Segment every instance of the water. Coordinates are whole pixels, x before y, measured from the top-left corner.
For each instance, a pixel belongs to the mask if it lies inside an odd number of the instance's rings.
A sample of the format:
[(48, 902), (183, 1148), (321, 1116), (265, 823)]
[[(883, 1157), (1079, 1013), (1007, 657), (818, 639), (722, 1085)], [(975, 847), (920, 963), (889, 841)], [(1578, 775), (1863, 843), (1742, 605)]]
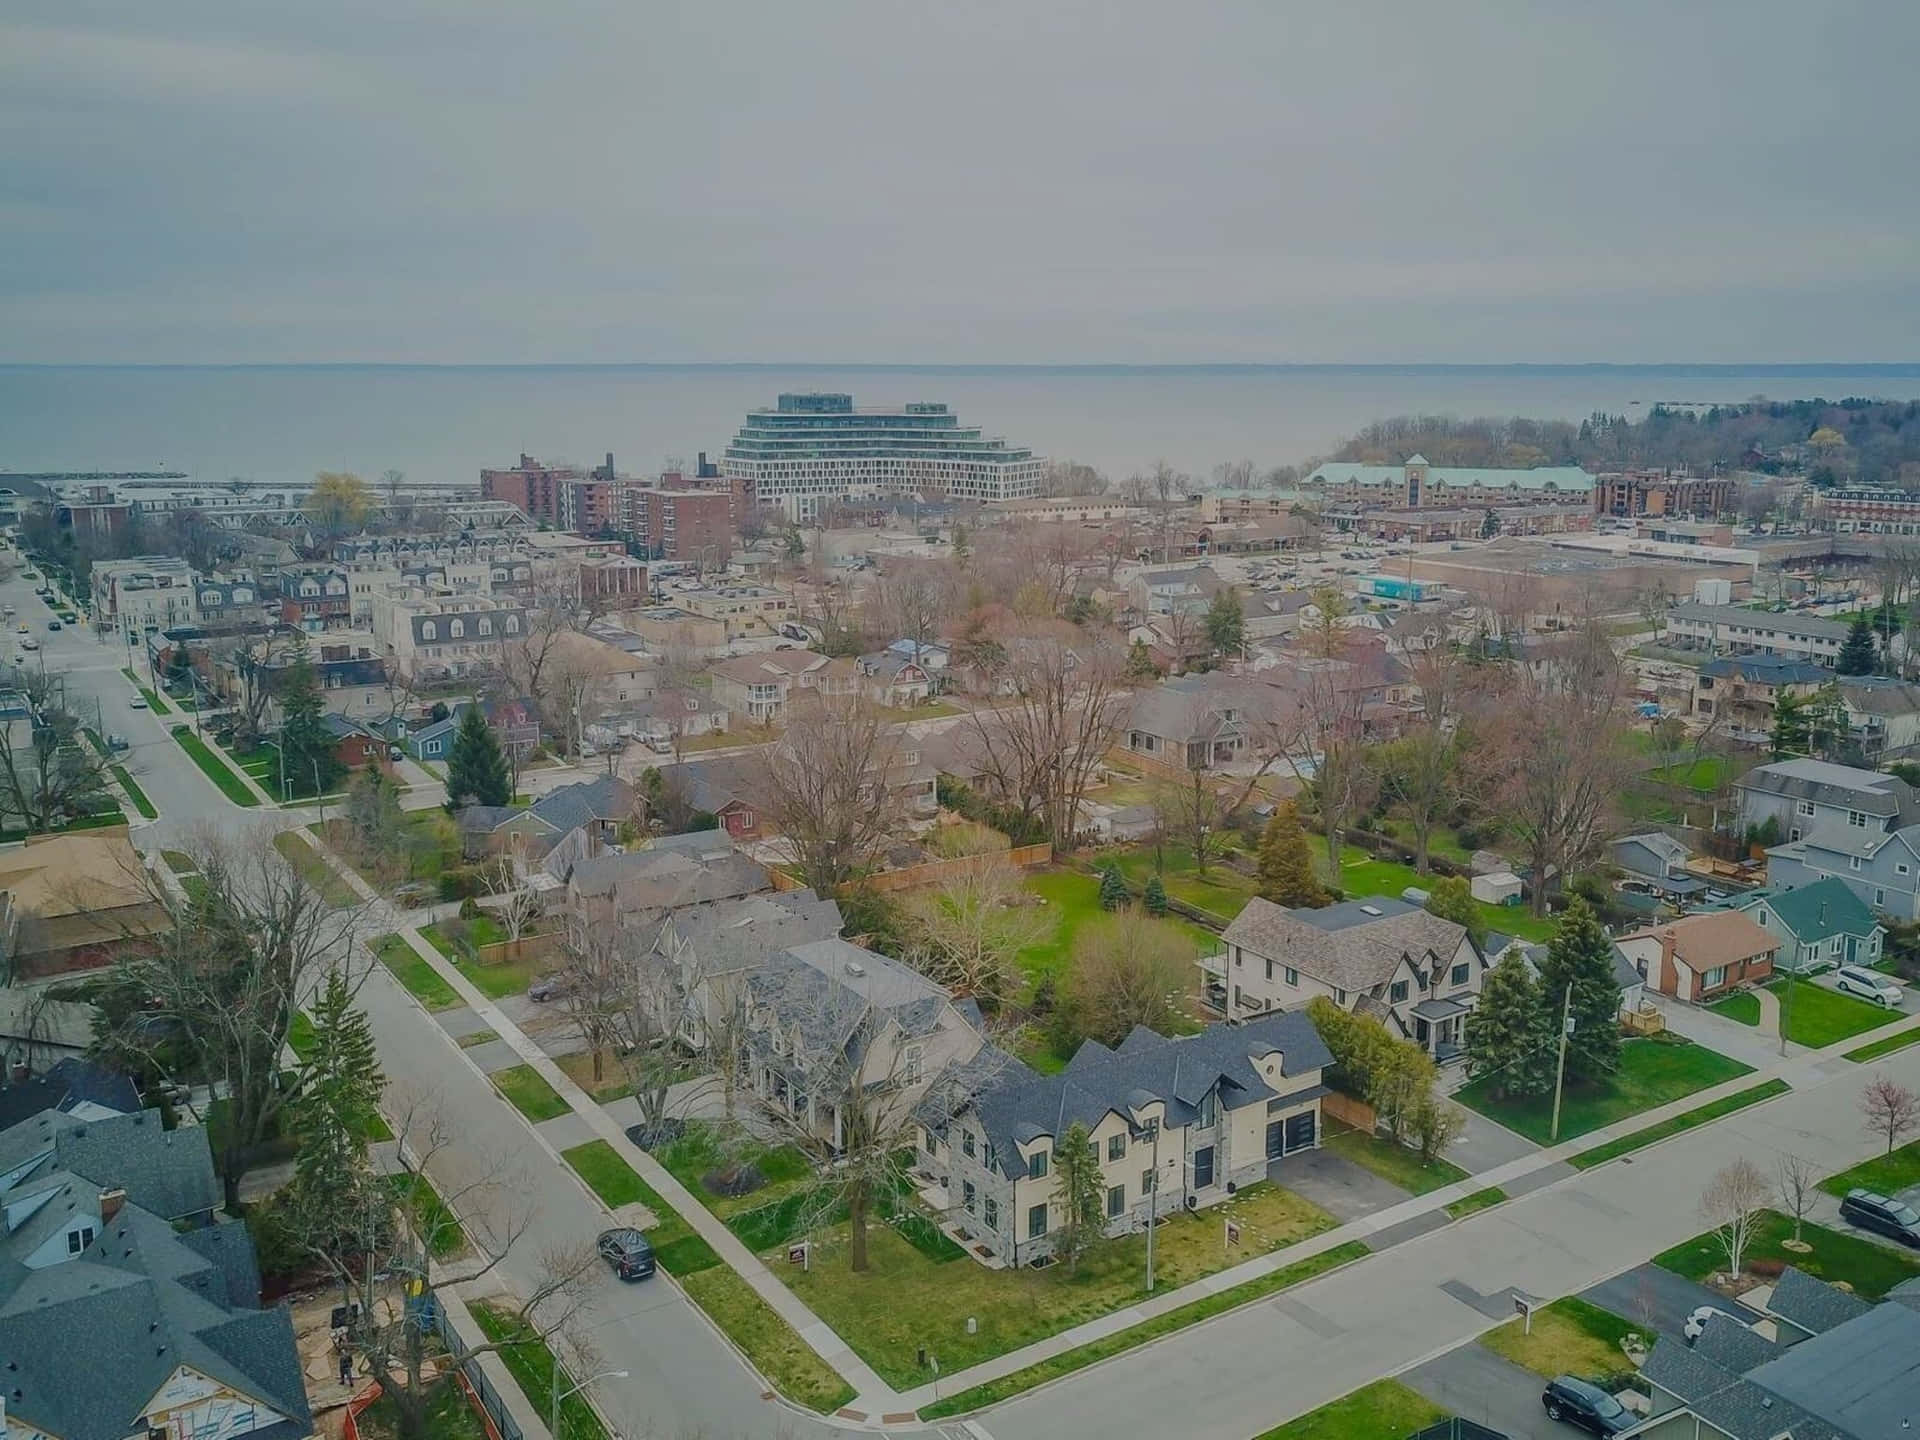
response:
[(1763, 367), (1192, 367), (1172, 368), (872, 367), (419, 367), (63, 368), (0, 367), (0, 470), (180, 469), (199, 477), (243, 476), (264, 483), (301, 482), (322, 468), (374, 475), (394, 467), (417, 479), (472, 480), (483, 465), (511, 465), (519, 453), (593, 463), (611, 449), (621, 470), (646, 474), (668, 457), (718, 456), (750, 407), (770, 404), (781, 389), (847, 390), (858, 404), (945, 400), (963, 420), (1044, 455), (1088, 462), (1118, 480), (1161, 459), (1201, 477), (1220, 462), (1247, 457), (1263, 468), (1321, 454), (1370, 421), (1396, 414), (1513, 415), (1577, 420), (1597, 410), (1637, 416), (1656, 401), (1702, 403), (1822, 397), (1920, 398), (1920, 365)]

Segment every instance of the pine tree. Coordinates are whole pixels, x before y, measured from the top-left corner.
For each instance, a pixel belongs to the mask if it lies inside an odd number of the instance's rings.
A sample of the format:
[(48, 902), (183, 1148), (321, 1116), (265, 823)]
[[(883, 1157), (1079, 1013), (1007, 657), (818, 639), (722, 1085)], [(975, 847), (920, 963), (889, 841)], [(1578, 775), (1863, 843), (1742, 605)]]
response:
[(1475, 1077), (1489, 1076), (1496, 1096), (1542, 1094), (1551, 1088), (1555, 1058), (1553, 1016), (1548, 1010), (1540, 986), (1517, 951), (1512, 951), (1486, 975), (1479, 998), (1465, 1020), (1465, 1048), (1469, 1073)]
[(384, 1214), (389, 1202), (375, 1192), (378, 1183), (366, 1147), (379, 1126), (378, 1104), (384, 1085), (366, 1015), (354, 1005), (353, 994), (341, 970), (335, 969), (311, 1004), (312, 1039), (300, 1071), (301, 1092), (289, 1111), (290, 1127), (299, 1144), (294, 1178), (284, 1198), (292, 1228), (308, 1246), (339, 1259), (349, 1258), (366, 1240), (370, 1215)]
[(1159, 672), (1146, 645), (1143, 640), (1135, 640), (1130, 647), (1124, 673), (1129, 679), (1149, 679), (1157, 677)]
[(283, 715), (280, 737), (288, 787), (294, 792), (320, 794), (330, 791), (344, 770), (336, 755), (334, 738), (325, 723), (321, 696), (303, 632), (295, 631), (291, 661), (275, 691)]
[(1168, 905), (1167, 895), (1160, 876), (1157, 873), (1149, 877), (1143, 892), (1143, 904), (1150, 915), (1163, 916), (1167, 913)]
[(448, 759), (447, 795), (449, 808), (458, 809), (468, 805), (505, 806), (511, 802), (511, 779), (505, 757), (480, 707), (474, 704), (462, 715)]
[(1791, 691), (1782, 689), (1776, 697), (1774, 721), (1771, 736), (1772, 759), (1778, 760), (1806, 754), (1809, 748), (1810, 728), (1806, 703), (1801, 697)]
[(1057, 1179), (1056, 1197), (1062, 1211), (1062, 1224), (1055, 1237), (1054, 1253), (1073, 1272), (1088, 1247), (1103, 1233), (1106, 1185), (1097, 1152), (1083, 1123), (1075, 1120), (1054, 1148), (1054, 1168)]
[(1116, 865), (1108, 863), (1100, 866), (1099, 903), (1103, 909), (1111, 911), (1122, 908), (1128, 904), (1132, 898), (1130, 889)]
[(1865, 617), (1855, 617), (1835, 663), (1836, 672), (1843, 676), (1870, 675), (1876, 667), (1876, 651), (1872, 626)]
[(1244, 609), (1236, 588), (1228, 587), (1218, 592), (1213, 599), (1204, 618), (1205, 631), (1215, 655), (1222, 657), (1238, 656), (1243, 646), (1245, 636)]
[(1622, 997), (1613, 962), (1613, 944), (1584, 899), (1576, 897), (1562, 914), (1539, 974), (1544, 1006), (1553, 1023), (1557, 1024), (1571, 984), (1571, 1015), (1574, 1027), (1567, 1049), (1567, 1076), (1593, 1082), (1604, 1080), (1617, 1070), (1620, 1040), (1618, 1013)]
[(1477, 947), (1484, 947), (1487, 933), (1486, 923), (1479, 905), (1472, 897), (1469, 880), (1458, 876), (1435, 877), (1428, 886), (1429, 897), (1424, 907), (1429, 913), (1462, 924)]
[(1258, 893), (1272, 903), (1293, 907), (1313, 908), (1326, 904), (1331, 897), (1317, 877), (1308, 841), (1293, 802), (1287, 802), (1277, 807), (1263, 831), (1257, 857)]
[(1492, 539), (1500, 533), (1500, 521), (1495, 511), (1490, 508), (1485, 511), (1480, 533), (1482, 539)]

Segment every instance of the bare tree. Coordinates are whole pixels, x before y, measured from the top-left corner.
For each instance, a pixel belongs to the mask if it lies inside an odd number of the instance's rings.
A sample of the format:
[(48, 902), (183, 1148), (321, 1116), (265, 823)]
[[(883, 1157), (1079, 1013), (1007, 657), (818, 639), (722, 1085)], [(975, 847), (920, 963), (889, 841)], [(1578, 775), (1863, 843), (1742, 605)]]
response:
[(1159, 823), (1157, 828), (1185, 843), (1191, 851), (1196, 872), (1204, 878), (1210, 858), (1219, 846), (1226, 822), (1238, 805), (1241, 793), (1238, 787), (1222, 788), (1210, 771), (1190, 762), (1183, 777), (1158, 780), (1150, 786), (1150, 802)]
[(1465, 664), (1458, 651), (1444, 641), (1403, 651), (1403, 659), (1418, 688), (1421, 718), (1383, 755), (1380, 776), (1383, 792), (1406, 813), (1414, 840), (1416, 873), (1427, 874), (1432, 834), (1442, 816), (1459, 797), (1462, 753), (1470, 738), (1459, 722), (1465, 681)]
[(818, 696), (789, 702), (792, 717), (783, 738), (756, 760), (746, 786), (760, 811), (779, 834), (804, 882), (827, 896), (871, 862), (895, 831), (900, 810), (889, 782), (899, 747), (898, 732), (883, 722), (876, 708), (858, 697)]
[(1701, 1197), (1700, 1208), (1728, 1260), (1727, 1277), (1737, 1279), (1742, 1272), (1742, 1262), (1760, 1216), (1772, 1197), (1773, 1189), (1766, 1175), (1749, 1159), (1742, 1157), (1728, 1164), (1713, 1176)]
[(1324, 590), (1314, 597), (1321, 616), (1303, 638), (1304, 654), (1294, 668), (1274, 673), (1277, 683), (1271, 724), (1285, 758), (1317, 807), (1324, 830), (1329, 874), (1334, 885), (1340, 884), (1344, 831), (1375, 795), (1379, 771), (1370, 745), (1367, 718), (1375, 688), (1368, 670), (1370, 659), (1359, 640), (1338, 625), (1344, 603), (1336, 593)]
[(1062, 1001), (1077, 1033), (1115, 1046), (1138, 1025), (1166, 1033), (1178, 1022), (1182, 1000), (1193, 984), (1195, 947), (1177, 928), (1146, 923), (1144, 917), (1131, 912), (1098, 920), (1082, 927), (1075, 937)]
[(509, 941), (516, 943), (523, 939), (530, 925), (541, 913), (541, 893), (520, 881), (511, 858), (503, 856), (494, 863), (493, 895), (495, 903), (488, 907), (507, 931)]
[(1886, 1076), (1879, 1076), (1868, 1082), (1862, 1091), (1860, 1105), (1865, 1128), (1886, 1140), (1887, 1154), (1892, 1152), (1901, 1139), (1920, 1125), (1920, 1095)]
[(1039, 941), (1052, 923), (1030, 908), (1019, 870), (1002, 853), (981, 855), (950, 869), (937, 886), (916, 896), (910, 908), (911, 939), (907, 962), (958, 996), (973, 996), (989, 1009), (1000, 1006), (1019, 979), (1015, 961), (1021, 950)]
[(1818, 1195), (1819, 1174), (1803, 1157), (1783, 1152), (1777, 1164), (1776, 1190), (1783, 1209), (1790, 1215), (1794, 1223), (1793, 1241), (1797, 1243), (1802, 1240), (1802, 1226)]
[(81, 741), (79, 720), (54, 706), (50, 699), (31, 716), (28, 743), (16, 749), (0, 737), (0, 813), (12, 814), (30, 833), (47, 831), (64, 822), (111, 806), (107, 758)]

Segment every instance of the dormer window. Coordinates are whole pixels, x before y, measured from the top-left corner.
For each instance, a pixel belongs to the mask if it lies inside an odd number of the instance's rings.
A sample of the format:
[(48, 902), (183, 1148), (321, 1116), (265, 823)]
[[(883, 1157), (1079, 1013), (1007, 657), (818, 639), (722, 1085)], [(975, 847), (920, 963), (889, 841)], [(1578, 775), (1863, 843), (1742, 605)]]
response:
[(449, 637), (453, 639), (463, 638), (465, 631), (465, 625), (461, 619), (455, 618), (449, 623)]
[(510, 635), (519, 633), (520, 625), (519, 618), (514, 615), (508, 615), (505, 620), (505, 632)]
[(438, 639), (437, 625), (432, 621), (423, 621), (421, 627), (422, 640), (430, 642)]
[(493, 632), (492, 620), (488, 617), (482, 617), (477, 622), (478, 634), (482, 636), (491, 636)]

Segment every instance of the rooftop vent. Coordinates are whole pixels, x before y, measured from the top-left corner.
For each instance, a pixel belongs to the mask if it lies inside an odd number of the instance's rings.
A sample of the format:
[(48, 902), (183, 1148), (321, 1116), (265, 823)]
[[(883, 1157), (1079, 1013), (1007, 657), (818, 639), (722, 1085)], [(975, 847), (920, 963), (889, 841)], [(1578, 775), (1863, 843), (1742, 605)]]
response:
[(846, 973), (852, 976), (865, 976), (866, 968), (860, 961), (848, 960), (845, 966)]
[(1362, 913), (1372, 916), (1379, 916), (1384, 913), (1377, 906), (1366, 904), (1359, 907)]

